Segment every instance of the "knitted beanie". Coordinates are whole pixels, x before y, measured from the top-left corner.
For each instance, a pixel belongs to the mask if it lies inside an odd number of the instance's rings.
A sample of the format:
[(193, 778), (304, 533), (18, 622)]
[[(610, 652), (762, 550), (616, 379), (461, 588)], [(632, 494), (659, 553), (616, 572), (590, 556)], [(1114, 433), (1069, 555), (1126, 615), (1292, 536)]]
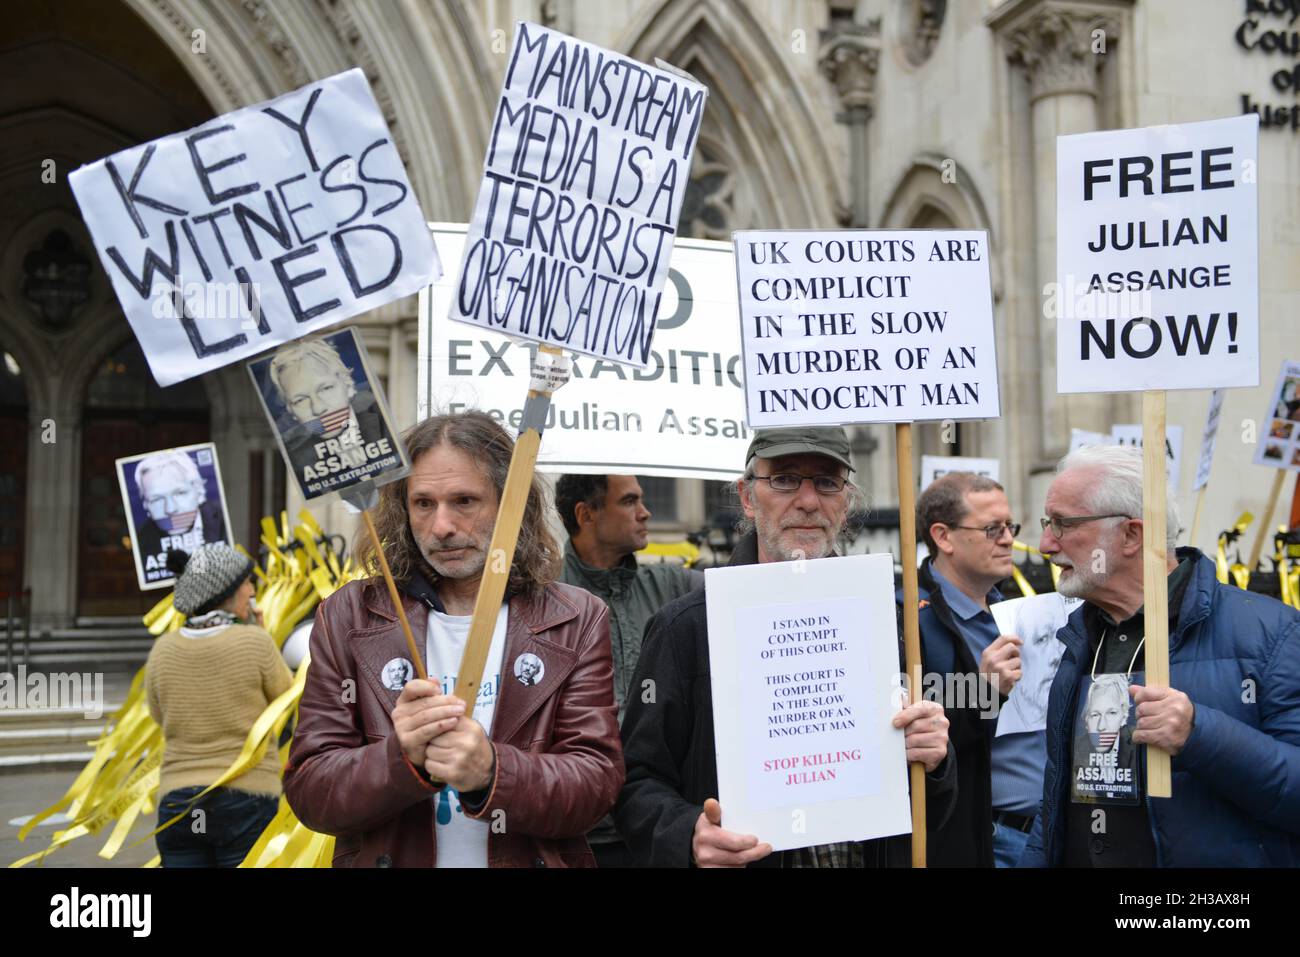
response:
[(187, 616), (201, 615), (214, 610), (234, 594), (253, 571), (253, 563), (249, 558), (225, 543), (210, 543), (200, 547), (191, 555), (179, 550), (169, 551), (167, 560), (169, 569), (178, 574), (174, 589), (173, 603), (176, 610)]

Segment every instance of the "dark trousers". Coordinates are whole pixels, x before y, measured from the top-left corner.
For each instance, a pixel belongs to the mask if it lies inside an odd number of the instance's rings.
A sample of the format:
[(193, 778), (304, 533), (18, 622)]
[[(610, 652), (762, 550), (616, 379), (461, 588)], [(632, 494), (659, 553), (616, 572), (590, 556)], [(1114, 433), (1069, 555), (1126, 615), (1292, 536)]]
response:
[(190, 808), (190, 801), (205, 788), (195, 786), (170, 791), (159, 801), (159, 826), (183, 812), (187, 814), (155, 837), (163, 868), (237, 868), (277, 812), (278, 798), (218, 787)]
[(590, 845), (599, 869), (620, 868), (628, 868), (632, 867), (628, 850), (626, 844), (620, 840), (608, 843), (595, 843)]

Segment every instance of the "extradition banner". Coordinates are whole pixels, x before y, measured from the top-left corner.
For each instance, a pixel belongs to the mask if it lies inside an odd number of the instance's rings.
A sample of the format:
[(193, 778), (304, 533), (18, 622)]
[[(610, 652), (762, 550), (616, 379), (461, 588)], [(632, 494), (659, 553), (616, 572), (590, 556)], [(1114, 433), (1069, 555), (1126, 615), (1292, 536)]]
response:
[(723, 827), (771, 843), (775, 850), (868, 839), (911, 831), (904, 733), (890, 724), (902, 699), (892, 555), (882, 554), (763, 564), (706, 570), (707, 615), (719, 800)]
[(655, 326), (707, 93), (706, 87), (683, 74), (654, 67), (533, 23), (518, 22), (485, 160), (485, 168), (449, 312), (451, 318), (510, 335), (638, 367), (649, 366)]
[(198, 127), (125, 150), (74, 171), (68, 178), (114, 289), (159, 384), (163, 387), (229, 364), (418, 291), (442, 271), (425, 221), (385, 122), (361, 69), (352, 69), (265, 103), (230, 112)]
[(1063, 136), (1057, 138), (1057, 385), (1060, 393), (1251, 387), (1259, 384), (1258, 307), (1258, 114), (1249, 114), (1222, 120)]
[(122, 457), (116, 460), (116, 470), (128, 523), (139, 587), (144, 591), (170, 586), (176, 577), (167, 565), (167, 554), (172, 551), (191, 553), (202, 545), (216, 543), (233, 544), (216, 448), (212, 442)]
[[(733, 480), (742, 472), (750, 434), (745, 424), (731, 244), (679, 238), (676, 242), (648, 367), (634, 370), (614, 361), (575, 356), (569, 383), (553, 394), (536, 467), (540, 471)], [(420, 418), (437, 413), (482, 409), (516, 434), (522, 417), (531, 360), (538, 345), (447, 321), (447, 311), (454, 292), (454, 278), (448, 274), (420, 294), (417, 411)], [(451, 262), (458, 257), (467, 237), (465, 225), (434, 224), (436, 243)]]
[(734, 238), (744, 357), (747, 419), (750, 428), (992, 418), (1000, 416), (987, 232), (968, 230), (795, 230), (787, 231), (737, 231)]

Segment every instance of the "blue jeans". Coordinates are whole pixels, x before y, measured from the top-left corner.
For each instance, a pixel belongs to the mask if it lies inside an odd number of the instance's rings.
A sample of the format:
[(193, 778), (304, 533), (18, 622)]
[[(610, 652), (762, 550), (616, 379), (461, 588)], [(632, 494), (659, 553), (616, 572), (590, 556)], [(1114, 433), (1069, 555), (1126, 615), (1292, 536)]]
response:
[(993, 848), (996, 868), (1012, 868), (1016, 867), (1029, 839), (1028, 833), (1009, 827), (995, 821), (993, 825)]
[[(226, 788), (216, 788), (187, 811), (186, 816), (155, 836), (163, 868), (204, 867), (233, 868), (239, 865), (277, 812), (279, 798), (252, 794)], [(186, 810), (190, 803), (204, 788), (196, 786), (169, 791), (160, 801), (158, 822), (160, 826)]]

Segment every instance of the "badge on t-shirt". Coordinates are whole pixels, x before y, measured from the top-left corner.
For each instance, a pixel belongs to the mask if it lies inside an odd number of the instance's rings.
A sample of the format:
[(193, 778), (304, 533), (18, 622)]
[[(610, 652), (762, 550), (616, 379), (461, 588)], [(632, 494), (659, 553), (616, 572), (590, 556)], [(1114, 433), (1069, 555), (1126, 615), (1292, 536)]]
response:
[(544, 664), (538, 656), (530, 653), (523, 653), (516, 658), (513, 669), (514, 676), (525, 686), (534, 686), (540, 683), (544, 675)]
[(1112, 673), (1085, 678), (1074, 728), (1071, 799), (1074, 803), (1136, 805), (1141, 799), (1138, 759), (1139, 749), (1131, 740), (1136, 723), (1136, 709), (1129, 694), (1129, 684), (1143, 684), (1141, 674)]

